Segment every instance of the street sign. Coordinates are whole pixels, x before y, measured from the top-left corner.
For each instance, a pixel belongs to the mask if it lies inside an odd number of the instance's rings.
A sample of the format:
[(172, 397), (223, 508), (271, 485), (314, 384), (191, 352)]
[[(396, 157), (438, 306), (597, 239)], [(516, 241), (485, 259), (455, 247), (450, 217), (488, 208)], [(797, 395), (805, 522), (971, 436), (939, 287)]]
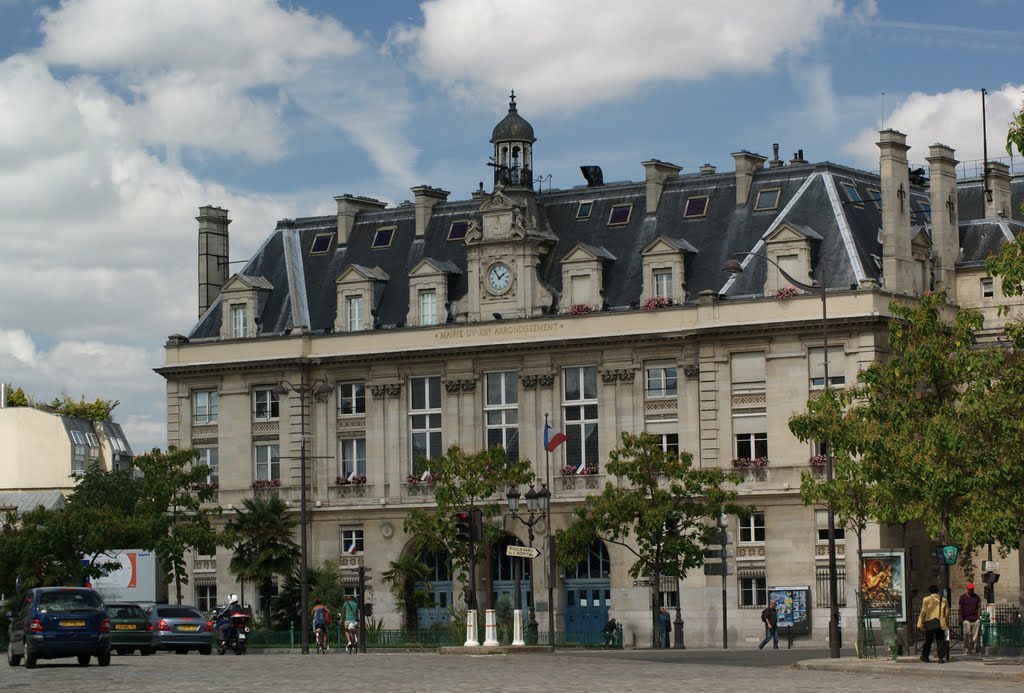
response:
[(936, 552), (939, 563), (944, 565), (951, 566), (956, 564), (957, 562), (959, 550), (957, 546), (953, 545), (945, 545), (943, 546), (937, 547)]
[(705, 563), (703, 567), (704, 569), (704, 574), (710, 576), (724, 576), (733, 575), (735, 570), (734, 564), (725, 562), (721, 562), (719, 563)]
[(655, 581), (651, 578), (645, 578), (641, 579), (633, 580), (633, 587), (654, 587)]
[(986, 561), (982, 561), (982, 565), (981, 570), (984, 572), (998, 572), (1000, 568), (1000, 565), (998, 561), (993, 561), (990, 560)]
[(534, 547), (527, 547), (511, 545), (506, 546), (506, 555), (512, 557), (517, 557), (529, 559), (537, 558), (540, 554), (540, 551)]

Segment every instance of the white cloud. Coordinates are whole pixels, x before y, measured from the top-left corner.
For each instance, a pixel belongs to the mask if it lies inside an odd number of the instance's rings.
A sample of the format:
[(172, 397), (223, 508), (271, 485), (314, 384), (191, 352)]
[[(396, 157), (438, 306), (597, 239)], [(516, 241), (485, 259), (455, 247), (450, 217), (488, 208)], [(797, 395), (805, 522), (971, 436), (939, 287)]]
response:
[[(923, 163), (928, 153), (928, 146), (934, 143), (943, 143), (955, 149), (959, 161), (975, 161), (984, 158), (980, 92), (976, 90), (957, 89), (937, 94), (912, 93), (886, 112), (884, 126), (906, 133), (908, 143), (912, 148), (908, 155), (912, 163)], [(1020, 110), (1023, 85), (1008, 84), (989, 92), (986, 101), (986, 121), (989, 141), (988, 153), (991, 160), (1006, 155), (1005, 146), (1006, 133), (1011, 116)], [(862, 131), (843, 147), (843, 151), (854, 157), (860, 164), (870, 169), (877, 168), (878, 154), (876, 143), (878, 139), (878, 129), (870, 128)]]
[(837, 0), (780, 0), (755, 4), (742, 0), (720, 0), (714, 3), (671, 0), (641, 0), (627, 4), (616, 0), (521, 0), (512, 4), (495, 0), (430, 0), (423, 3), (424, 23), (423, 27), (399, 26), (391, 33), (389, 49), (410, 51), (415, 65), (425, 78), (438, 80), (455, 95), (467, 96), (482, 92), (489, 106), (495, 93), (514, 88), (529, 99), (530, 112), (579, 110), (591, 104), (619, 99), (647, 83), (671, 80), (702, 80), (719, 73), (757, 73), (772, 70), (778, 57), (802, 51), (819, 39), (823, 24), (842, 15), (842, 4)]

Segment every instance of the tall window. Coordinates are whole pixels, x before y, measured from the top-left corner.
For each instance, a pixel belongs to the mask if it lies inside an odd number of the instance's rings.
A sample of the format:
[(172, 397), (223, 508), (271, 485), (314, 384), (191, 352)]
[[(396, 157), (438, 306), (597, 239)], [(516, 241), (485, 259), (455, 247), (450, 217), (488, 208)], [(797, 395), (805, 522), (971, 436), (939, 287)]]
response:
[[(843, 387), (845, 383), (845, 358), (843, 346), (829, 346), (828, 353), (829, 386), (834, 388)], [(823, 388), (825, 383), (824, 365), (824, 349), (819, 347), (808, 349), (808, 365), (810, 373), (810, 385), (812, 389)]]
[(410, 379), (410, 409), (411, 457), (414, 473), (426, 472), (425, 461), (441, 456), (441, 427), (442, 423), (441, 408), (441, 378), (436, 376), (416, 377)]
[(655, 434), (659, 440), (659, 446), (662, 451), (677, 454), (679, 453), (679, 435), (675, 433), (662, 433), (660, 434)]
[(752, 392), (763, 392), (765, 388), (766, 374), (764, 352), (741, 352), (731, 354), (731, 383), (733, 393)]
[(358, 476), (366, 476), (366, 443), (365, 438), (352, 438), (339, 440), (339, 458), (341, 462), (341, 476), (348, 478), (353, 475)]
[(216, 608), (217, 604), (217, 591), (215, 582), (197, 582), (195, 586), (195, 603), (197, 608), (204, 614), (208, 614)]
[(486, 423), (486, 447), (500, 446), (505, 450), (509, 461), (518, 461), (518, 424), (517, 375), (515, 371), (488, 373), (484, 374), (485, 390), (485, 401), (484, 412)]
[[(740, 433), (736, 433), (736, 458), (740, 459), (745, 458), (749, 459), (764, 458), (768, 458), (768, 440), (766, 432), (762, 432)], [(738, 424), (747, 423), (753, 420), (764, 420), (764, 416), (756, 416), (752, 417), (734, 417), (734, 426)]]
[(279, 418), (279, 402), (278, 397), (272, 388), (259, 388), (254, 390), (253, 395), (254, 421), (262, 421), (275, 420)]
[(994, 296), (994, 285), (992, 277), (981, 278), (981, 291), (983, 299), (992, 299)]
[(566, 437), (566, 464), (583, 470), (591, 469), (596, 472), (599, 468), (598, 430), (597, 367), (589, 367), (571, 367), (563, 370), (563, 407)]
[(651, 366), (646, 369), (646, 398), (657, 398), (676, 397), (678, 392), (677, 387), (677, 368), (674, 366), (657, 366)]
[(362, 382), (343, 382), (339, 384), (339, 408), (338, 412), (340, 416), (365, 414), (365, 384)]
[(236, 338), (244, 338), (248, 336), (248, 328), (247, 311), (245, 305), (231, 305), (232, 336)]
[(429, 290), (423, 290), (419, 292), (419, 304), (420, 325), (427, 326), (438, 324), (437, 297), (435, 290), (431, 289)]
[(767, 586), (765, 573), (764, 569), (749, 569), (739, 571), (738, 579), (739, 593), (739, 608), (754, 608), (767, 606)]
[(73, 444), (72, 473), (75, 476), (80, 476), (85, 473), (86, 465), (86, 460), (87, 448), (85, 445)]
[(661, 297), (672, 300), (672, 271), (669, 269), (662, 270), (655, 270), (653, 273), (655, 296)]
[(763, 543), (765, 540), (765, 514), (762, 510), (751, 513), (748, 517), (739, 519), (739, 535), (738, 539), (739, 543)]
[(201, 390), (192, 392), (192, 424), (204, 424), (216, 422), (218, 417), (218, 393), (214, 390)]
[(205, 464), (210, 468), (210, 472), (206, 479), (206, 483), (219, 483), (219, 461), (218, 448), (214, 446), (207, 447), (197, 447), (196, 465), (200, 465)]
[(363, 296), (352, 296), (347, 298), (346, 303), (346, 314), (348, 329), (351, 332), (363, 330)]
[[(826, 567), (816, 569), (817, 596), (815, 605), (819, 608), (830, 608), (830, 570)], [(837, 567), (836, 575), (837, 579), (837, 601), (839, 607), (846, 607), (846, 587), (845, 582), (846, 576), (844, 567)]]
[[(815, 519), (817, 538), (817, 543), (823, 543), (828, 541), (828, 511), (824, 509), (815, 509)], [(841, 526), (836, 525), (835, 528), (835, 538), (837, 542), (845, 542), (845, 529)]]
[(349, 554), (362, 554), (364, 550), (364, 537), (362, 528), (346, 527), (341, 527), (340, 531), (341, 547), (342, 553)]
[(255, 476), (256, 480), (280, 480), (280, 470), (279, 445), (275, 444), (258, 443), (254, 446), (255, 468)]

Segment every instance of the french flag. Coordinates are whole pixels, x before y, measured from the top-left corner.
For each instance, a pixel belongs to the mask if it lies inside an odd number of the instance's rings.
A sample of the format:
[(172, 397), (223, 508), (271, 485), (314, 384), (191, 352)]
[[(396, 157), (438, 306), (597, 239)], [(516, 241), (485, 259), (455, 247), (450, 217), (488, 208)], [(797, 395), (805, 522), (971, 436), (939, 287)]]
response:
[(357, 551), (357, 543), (354, 541), (352, 541), (349, 548), (347, 552), (350, 554), (355, 554)]
[(550, 425), (545, 422), (544, 435), (544, 447), (549, 452), (553, 452), (563, 443), (567, 440), (567, 436), (561, 432), (554, 432)]

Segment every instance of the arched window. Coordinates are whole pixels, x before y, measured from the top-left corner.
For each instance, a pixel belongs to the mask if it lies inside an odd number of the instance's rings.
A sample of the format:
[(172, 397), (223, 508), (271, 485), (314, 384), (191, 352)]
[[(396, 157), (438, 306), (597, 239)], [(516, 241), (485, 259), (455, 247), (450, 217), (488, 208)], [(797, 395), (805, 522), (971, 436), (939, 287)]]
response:
[(566, 568), (566, 579), (608, 579), (610, 575), (610, 561), (607, 551), (603, 542), (596, 540), (589, 548), (585, 557), (574, 566)]

